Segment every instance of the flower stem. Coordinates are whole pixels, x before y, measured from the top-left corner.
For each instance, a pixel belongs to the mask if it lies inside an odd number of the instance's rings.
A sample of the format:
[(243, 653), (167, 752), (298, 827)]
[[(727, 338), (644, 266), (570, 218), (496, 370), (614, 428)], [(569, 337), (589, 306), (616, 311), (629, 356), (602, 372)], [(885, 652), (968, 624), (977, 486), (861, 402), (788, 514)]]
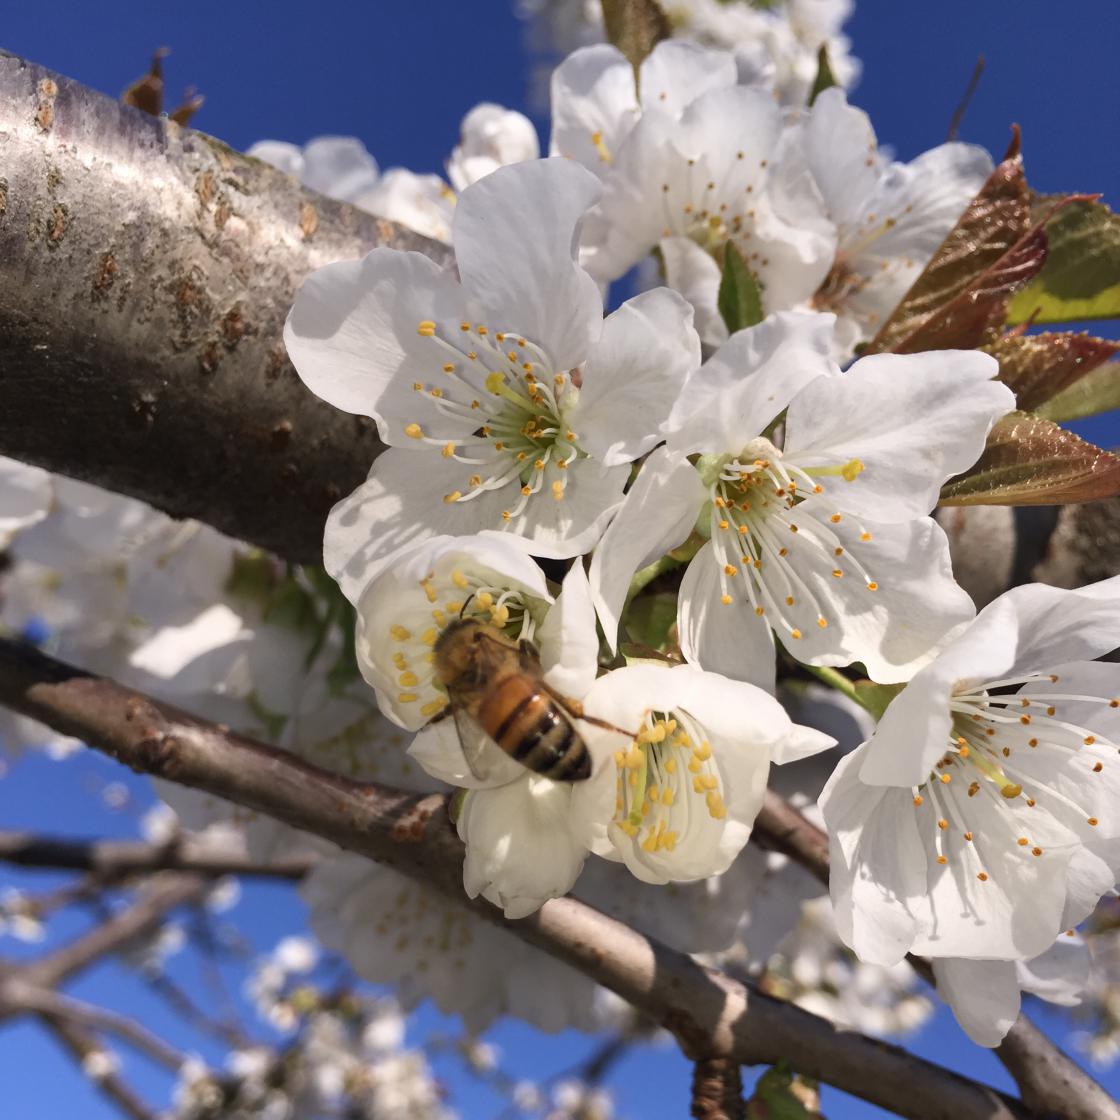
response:
[(856, 703), (866, 707), (858, 692), (855, 683), (846, 677), (835, 668), (809, 665), (802, 665), (806, 670), (824, 683), (841, 692)]
[(807, 665), (802, 667), (831, 687), (836, 689), (869, 712), (878, 722), (889, 704), (905, 685), (879, 685), (865, 679), (855, 683), (835, 668)]
[(626, 599), (627, 604), (632, 600), (647, 586), (661, 575), (682, 565), (684, 561), (675, 557), (671, 553), (667, 553), (658, 560), (635, 573), (631, 580)]

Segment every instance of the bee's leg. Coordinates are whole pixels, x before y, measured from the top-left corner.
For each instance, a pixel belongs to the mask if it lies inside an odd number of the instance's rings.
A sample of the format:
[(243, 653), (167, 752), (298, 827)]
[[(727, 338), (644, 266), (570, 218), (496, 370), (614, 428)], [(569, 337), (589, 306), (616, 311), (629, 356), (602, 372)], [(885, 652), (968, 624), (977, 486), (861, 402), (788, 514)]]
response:
[(578, 719), (606, 730), (618, 733), (632, 739), (636, 738), (636, 734), (628, 731), (606, 721), (587, 715), (581, 702), (557, 692), (542, 681), (541, 685), (565, 712), (574, 719)]
[(430, 727), (445, 720), (451, 716), (453, 711), (452, 706), (448, 702), (441, 710), (429, 719), (425, 727)]

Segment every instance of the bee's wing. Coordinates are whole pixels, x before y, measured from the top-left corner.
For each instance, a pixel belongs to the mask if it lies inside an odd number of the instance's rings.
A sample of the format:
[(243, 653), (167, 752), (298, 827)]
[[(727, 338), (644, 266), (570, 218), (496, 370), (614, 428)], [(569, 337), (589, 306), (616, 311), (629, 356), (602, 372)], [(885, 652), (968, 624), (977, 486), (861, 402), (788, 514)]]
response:
[(484, 730), (462, 705), (453, 704), (452, 711), (460, 745), (466, 762), (473, 775), (481, 781), (487, 781), (491, 774), (485, 758), (488, 745), (492, 745), (492, 741)]

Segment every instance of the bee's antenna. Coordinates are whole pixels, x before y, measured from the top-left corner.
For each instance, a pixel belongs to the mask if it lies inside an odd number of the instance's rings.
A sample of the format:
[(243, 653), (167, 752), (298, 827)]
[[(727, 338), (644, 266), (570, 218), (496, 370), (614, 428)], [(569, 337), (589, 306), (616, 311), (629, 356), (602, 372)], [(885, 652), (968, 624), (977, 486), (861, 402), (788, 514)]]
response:
[(478, 592), (472, 592), (465, 601), (459, 612), (459, 619), (462, 620), (466, 609)]

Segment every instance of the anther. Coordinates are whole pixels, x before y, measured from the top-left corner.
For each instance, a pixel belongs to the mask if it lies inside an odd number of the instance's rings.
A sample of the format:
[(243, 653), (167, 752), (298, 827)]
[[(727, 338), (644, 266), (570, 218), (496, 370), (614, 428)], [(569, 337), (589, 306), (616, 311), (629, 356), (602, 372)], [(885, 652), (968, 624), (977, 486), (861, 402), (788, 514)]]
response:
[(418, 322), (417, 331), (419, 335), (427, 337), (432, 337), (435, 333), (436, 326), (434, 322), (429, 320)]
[(403, 429), (406, 436), (412, 439), (419, 439), (423, 438), (423, 432), (421, 426), (416, 423), (410, 423)]

